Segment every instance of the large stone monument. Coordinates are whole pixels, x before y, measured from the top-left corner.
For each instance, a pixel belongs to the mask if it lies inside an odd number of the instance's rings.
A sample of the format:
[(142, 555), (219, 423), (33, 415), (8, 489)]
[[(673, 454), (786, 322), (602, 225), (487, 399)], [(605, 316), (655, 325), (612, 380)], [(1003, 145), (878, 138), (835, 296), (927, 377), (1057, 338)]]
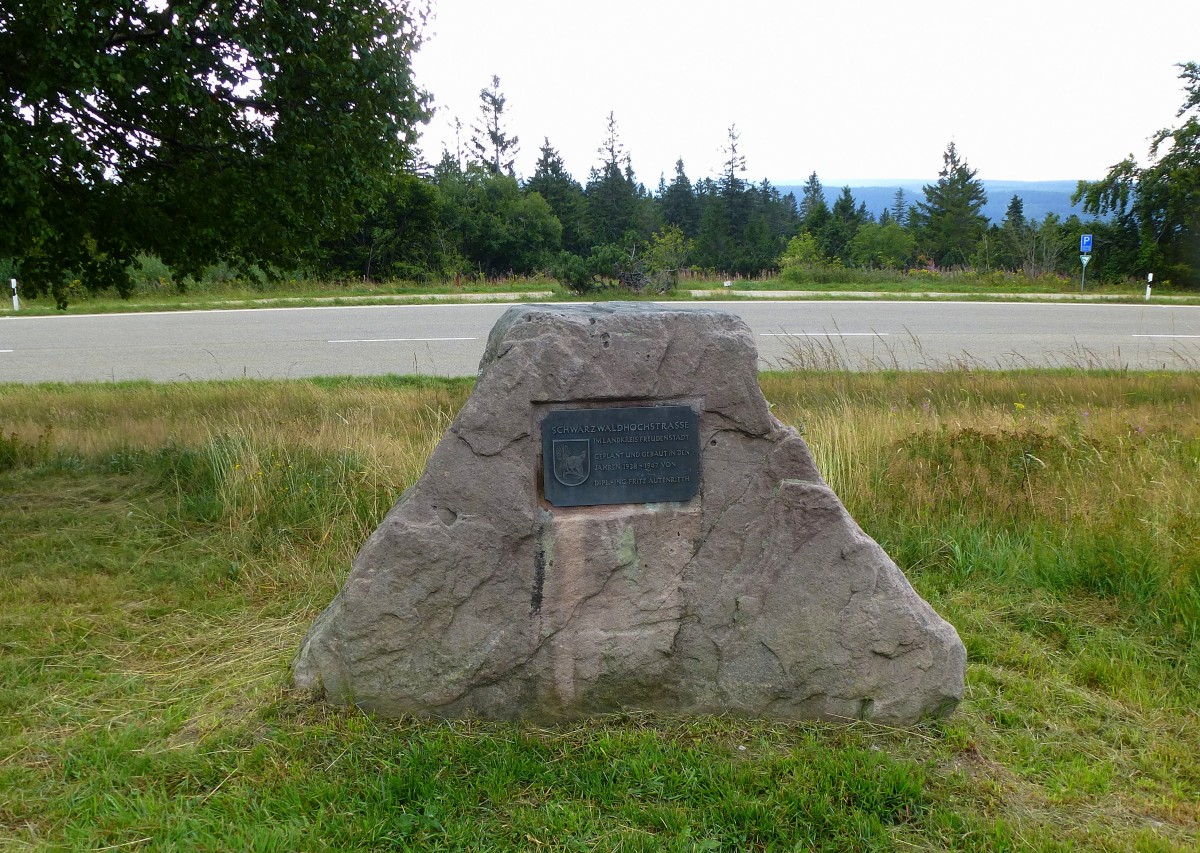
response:
[(726, 712), (773, 718), (862, 718), (897, 725), (950, 711), (963, 694), (965, 650), (955, 630), (916, 594), (894, 562), (858, 527), (817, 471), (803, 439), (772, 416), (756, 380), (757, 353), (748, 327), (732, 314), (639, 304), (610, 304), (585, 307), (529, 306), (510, 309), (492, 329), (475, 389), (433, 454), (422, 477), (402, 497), (362, 548), (341, 591), (309, 630), (294, 663), (295, 684), (300, 690), (386, 715), (414, 714), (546, 721), (635, 708), (681, 714)]

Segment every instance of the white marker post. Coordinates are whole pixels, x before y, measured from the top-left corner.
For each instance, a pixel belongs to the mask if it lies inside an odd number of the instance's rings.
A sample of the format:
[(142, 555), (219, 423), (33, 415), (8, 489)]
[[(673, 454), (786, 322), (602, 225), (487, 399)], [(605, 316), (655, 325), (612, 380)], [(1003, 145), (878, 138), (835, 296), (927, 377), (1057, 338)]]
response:
[(1145, 294), (1145, 301), (1149, 301), (1151, 297), (1151, 286), (1153, 279), (1153, 272), (1147, 274), (1147, 284)]
[(11, 284), (13, 308), (14, 312), (19, 311), (19, 301), (17, 287), (17, 279), (13, 278), (10, 280)]

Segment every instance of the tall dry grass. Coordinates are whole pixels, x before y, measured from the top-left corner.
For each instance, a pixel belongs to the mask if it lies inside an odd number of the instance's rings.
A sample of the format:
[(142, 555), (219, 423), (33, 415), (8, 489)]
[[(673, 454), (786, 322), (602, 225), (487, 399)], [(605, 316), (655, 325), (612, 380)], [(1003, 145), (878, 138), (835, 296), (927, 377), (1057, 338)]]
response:
[(762, 383), (778, 417), (803, 429), (825, 478), (857, 517), (912, 569), (930, 565), (955, 574), (978, 572), (1007, 583), (1122, 597), (1183, 637), (1200, 638), (1200, 375), (1188, 373), (1090, 375), (1076, 372), (977, 373), (973, 372), (851, 374), (832, 371), (765, 375)]
[[(205, 846), (214, 849), (329, 849), (447, 842), (446, 826), (463, 850), (505, 831), (514, 850), (528, 837), (569, 839), (581, 849), (597, 846), (620, 820), (610, 803), (655, 803), (708, 834), (717, 813), (725, 849), (751, 837), (789, 849), (804, 838), (855, 839), (936, 849), (1194, 849), (1200, 826), (1200, 617), (1200, 375), (950, 370), (918, 373), (814, 371), (762, 376), (776, 415), (802, 429), (822, 470), (862, 526), (900, 563), (921, 593), (958, 628), (969, 650), (967, 697), (950, 720), (908, 732), (818, 726), (761, 728), (729, 717), (683, 724), (635, 717), (551, 733), (469, 723), (386, 722), (302, 704), (286, 693), (288, 663), (309, 623), (336, 591), (361, 540), (414, 479), (467, 393), (468, 383), (411, 380), (0, 388), (0, 843), (54, 849)], [(810, 810), (836, 803), (883, 803), (836, 824), (814, 823)], [(659, 816), (631, 815), (629, 825), (670, 836)], [(807, 800), (794, 783), (816, 776), (829, 783)], [(665, 768), (681, 776), (654, 794)], [(398, 811), (396, 791), (420, 788)], [(639, 770), (612, 775), (614, 759)], [(866, 819), (888, 823), (861, 836)]]

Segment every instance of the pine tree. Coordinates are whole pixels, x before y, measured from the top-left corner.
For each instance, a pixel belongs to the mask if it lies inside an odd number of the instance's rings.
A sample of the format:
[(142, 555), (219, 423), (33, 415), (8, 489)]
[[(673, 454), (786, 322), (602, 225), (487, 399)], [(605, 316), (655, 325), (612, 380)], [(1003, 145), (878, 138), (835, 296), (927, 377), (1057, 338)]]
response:
[(965, 265), (970, 261), (987, 226), (987, 219), (980, 213), (987, 199), (982, 182), (976, 178), (977, 172), (961, 159), (952, 140), (943, 155), (944, 164), (936, 184), (923, 186), (925, 201), (918, 203), (921, 237), (924, 250), (939, 266)]
[(503, 173), (513, 176), (519, 140), (516, 136), (508, 137), (502, 121), (507, 98), (500, 92), (500, 77), (493, 75), (491, 88), (480, 89), (480, 110), (482, 126), (472, 126), (473, 134), (471, 140), (471, 145), (478, 160), (486, 165), (493, 174)]
[(525, 192), (541, 194), (562, 225), (562, 247), (568, 251), (578, 254), (586, 254), (590, 247), (586, 218), (586, 204), (582, 187), (568, 172), (561, 157), (546, 137), (540, 151), (534, 174), (524, 186)]
[(822, 185), (815, 170), (807, 180), (802, 190), (802, 196), (799, 207), (799, 212), (804, 228), (811, 231), (807, 224), (815, 217), (822, 218), (822, 213), (827, 213), (828, 209), (825, 199)]
[(907, 225), (907, 214), (908, 210), (906, 202), (906, 195), (904, 190), (901, 186), (896, 191), (890, 213), (891, 218), (897, 223), (902, 226)]
[(725, 197), (735, 196), (745, 191), (745, 182), (741, 175), (746, 172), (746, 161), (739, 148), (740, 135), (737, 131), (736, 125), (731, 125), (727, 130), (728, 138), (727, 144), (721, 149), (726, 158), (722, 167), (722, 175), (719, 184), (720, 190)]
[(824, 228), (819, 235), (823, 252), (827, 256), (849, 262), (848, 246), (860, 226), (867, 218), (865, 205), (856, 206), (850, 187), (846, 186), (832, 207)]
[(609, 112), (605, 137), (598, 151), (602, 158), (600, 164), (591, 170), (585, 192), (589, 225), (593, 240), (598, 244), (618, 244), (628, 230), (638, 230), (639, 187), (634, 179), (629, 155), (621, 142), (614, 113)]
[(691, 183), (685, 171), (683, 162), (681, 158), (676, 162), (674, 179), (659, 193), (659, 202), (663, 219), (668, 225), (677, 225), (688, 238), (696, 237), (699, 225), (699, 210), (696, 196)]
[(1018, 196), (1014, 194), (1006, 210), (1004, 224), (1016, 227), (1020, 227), (1024, 226), (1026, 221), (1023, 210), (1023, 200)]

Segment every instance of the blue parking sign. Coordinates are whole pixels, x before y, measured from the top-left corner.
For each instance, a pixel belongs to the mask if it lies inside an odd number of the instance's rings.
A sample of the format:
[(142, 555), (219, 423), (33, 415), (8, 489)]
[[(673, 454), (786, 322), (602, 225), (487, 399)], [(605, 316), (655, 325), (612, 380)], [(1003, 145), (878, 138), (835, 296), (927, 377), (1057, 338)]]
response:
[(1089, 253), (1092, 251), (1093, 235), (1091, 234), (1082, 234), (1080, 238), (1080, 253)]

